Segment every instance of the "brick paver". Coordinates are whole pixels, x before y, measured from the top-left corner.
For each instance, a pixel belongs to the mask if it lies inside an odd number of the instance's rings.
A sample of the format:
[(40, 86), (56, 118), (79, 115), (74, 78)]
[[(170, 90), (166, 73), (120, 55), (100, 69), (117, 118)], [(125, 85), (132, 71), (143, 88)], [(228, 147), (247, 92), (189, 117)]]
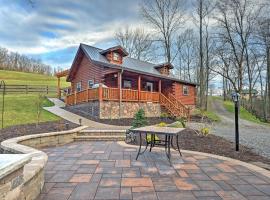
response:
[(208, 157), (189, 154), (184, 154), (181, 159), (176, 151), (172, 153), (173, 164), (171, 168), (161, 149), (154, 149), (151, 153), (147, 152), (136, 161), (136, 147), (124, 147), (115, 142), (77, 142), (62, 146), (43, 149), (49, 157), (45, 170), (45, 184), (39, 200), (83, 200), (102, 199), (149, 200), (153, 199), (158, 200), (196, 200), (207, 199), (218, 200), (219, 199), (228, 200), (270, 199), (270, 179), (246, 168), (229, 162)]

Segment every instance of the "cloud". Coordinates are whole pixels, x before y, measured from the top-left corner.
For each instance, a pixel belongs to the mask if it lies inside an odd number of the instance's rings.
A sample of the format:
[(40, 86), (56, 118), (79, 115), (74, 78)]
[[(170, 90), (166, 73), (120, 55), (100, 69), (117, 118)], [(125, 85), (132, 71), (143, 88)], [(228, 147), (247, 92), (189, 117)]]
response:
[(71, 47), (76, 47), (81, 42), (94, 45), (103, 41), (108, 41), (108, 39), (112, 39), (115, 31), (125, 24), (134, 23), (138, 23), (138, 1), (129, 0), (125, 1), (120, 0), (108, 1), (93, 0), (89, 1), (79, 0), (56, 1), (52, 0), (42, 0), (36, 1), (33, 8), (25, 3), (20, 3), (3, 0), (0, 4), (0, 41), (1, 45), (13, 51), (25, 54), (36, 54), (47, 53)]

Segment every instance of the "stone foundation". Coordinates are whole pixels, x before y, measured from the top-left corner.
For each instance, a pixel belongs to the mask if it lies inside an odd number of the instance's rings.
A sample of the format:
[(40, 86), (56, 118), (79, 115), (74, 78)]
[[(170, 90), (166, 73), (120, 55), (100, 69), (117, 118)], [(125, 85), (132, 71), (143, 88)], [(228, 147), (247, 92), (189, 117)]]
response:
[[(110, 119), (129, 118), (133, 118), (136, 112), (141, 108), (145, 111), (146, 118), (147, 117), (160, 117), (162, 111), (159, 103), (137, 102), (122, 102), (121, 104), (121, 108), (119, 102), (113, 101), (103, 101), (101, 102), (95, 101), (93, 102), (89, 102), (72, 106), (72, 109), (75, 109), (85, 114), (94, 118), (103, 119)], [(120, 115), (120, 111), (121, 109), (121, 114)]]

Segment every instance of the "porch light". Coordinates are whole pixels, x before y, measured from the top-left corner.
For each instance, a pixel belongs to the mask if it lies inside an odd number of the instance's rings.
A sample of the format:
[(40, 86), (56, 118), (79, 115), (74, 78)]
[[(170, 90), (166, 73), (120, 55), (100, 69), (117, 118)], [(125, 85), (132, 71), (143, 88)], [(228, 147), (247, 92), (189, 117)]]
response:
[(239, 106), (240, 94), (236, 92), (235, 92), (231, 94), (232, 100), (234, 101), (235, 107), (235, 139), (236, 151), (239, 151), (239, 122), (238, 124), (239, 120)]

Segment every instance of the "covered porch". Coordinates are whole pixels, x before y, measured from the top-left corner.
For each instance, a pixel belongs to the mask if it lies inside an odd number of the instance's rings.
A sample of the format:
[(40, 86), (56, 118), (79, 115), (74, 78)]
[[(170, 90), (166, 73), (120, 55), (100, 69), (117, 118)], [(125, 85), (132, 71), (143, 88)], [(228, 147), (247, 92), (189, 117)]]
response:
[(87, 89), (82, 90), (78, 92), (76, 90), (71, 94), (67, 95), (66, 100), (66, 105), (73, 105), (85, 102), (94, 101), (110, 101), (133, 102), (145, 102), (160, 103), (160, 94), (167, 94), (171, 93), (173, 81), (164, 80), (159, 78), (123, 71), (125, 72), (114, 72), (108, 73), (104, 75), (104, 79), (99, 83), (99, 87), (93, 88), (88, 87)]

